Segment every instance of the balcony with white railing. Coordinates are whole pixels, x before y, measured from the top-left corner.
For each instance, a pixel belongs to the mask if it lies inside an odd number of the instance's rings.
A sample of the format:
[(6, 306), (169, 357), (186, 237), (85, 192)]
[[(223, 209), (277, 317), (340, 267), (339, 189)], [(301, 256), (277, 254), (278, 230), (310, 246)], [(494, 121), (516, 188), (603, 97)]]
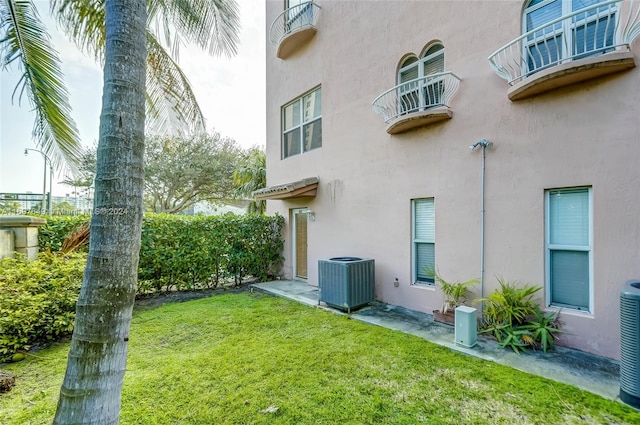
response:
[(387, 124), (386, 132), (390, 134), (396, 134), (451, 118), (452, 112), (449, 107), (450, 102), (457, 91), (461, 80), (451, 72), (441, 72), (404, 82), (386, 91), (377, 97), (372, 103), (374, 111), (382, 116)]
[(316, 33), (316, 27), (321, 8), (315, 2), (310, 1), (296, 5), (285, 10), (277, 16), (271, 25), (269, 32), (270, 41), (274, 44), (278, 46), (277, 53), (277, 57), (281, 59), (285, 59), (298, 49), (309, 41)]
[(523, 34), (494, 52), (489, 58), (490, 65), (497, 75), (509, 82), (508, 97), (512, 100), (524, 99), (547, 91), (593, 78), (618, 72), (634, 67), (635, 63), (633, 55), (630, 51), (630, 45), (640, 34), (640, 2), (633, 0), (611, 0), (601, 2), (565, 15), (546, 23)]

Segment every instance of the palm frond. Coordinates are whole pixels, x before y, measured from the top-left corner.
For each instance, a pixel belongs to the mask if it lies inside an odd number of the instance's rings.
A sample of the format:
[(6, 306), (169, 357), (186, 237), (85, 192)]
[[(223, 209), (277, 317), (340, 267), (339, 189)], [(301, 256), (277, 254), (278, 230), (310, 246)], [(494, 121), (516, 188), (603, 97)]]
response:
[(66, 35), (76, 44), (81, 51), (94, 57), (102, 64), (104, 57), (105, 35), (105, 13), (104, 0), (50, 0), (50, 12), (65, 31)]
[(71, 110), (58, 55), (50, 42), (50, 37), (40, 19), (37, 10), (31, 1), (2, 0), (0, 4), (0, 48), (2, 70), (6, 68), (15, 61), (23, 72), (22, 76), (12, 95), (12, 102), (19, 91), (18, 102), (20, 103), (25, 93), (36, 115), (33, 132), (33, 136), (39, 148), (52, 159), (53, 166), (57, 168), (65, 164), (75, 173), (80, 160), (81, 146), (79, 134), (75, 123), (71, 117)]
[[(149, 2), (148, 13), (148, 20), (155, 23), (156, 36), (164, 35), (164, 39), (167, 46), (172, 46), (172, 54), (176, 60), (181, 38), (186, 42), (195, 44), (200, 47), (208, 50), (211, 55), (219, 55), (224, 54), (229, 57), (236, 54), (239, 41), (238, 33), (240, 26), (239, 8), (235, 0), (156, 0)], [(175, 34), (171, 31), (175, 27)]]
[(192, 88), (187, 78), (180, 68), (154, 36), (151, 32), (147, 32), (147, 115), (149, 119), (149, 131), (158, 132), (170, 127), (188, 132), (195, 131), (205, 131), (205, 120)]

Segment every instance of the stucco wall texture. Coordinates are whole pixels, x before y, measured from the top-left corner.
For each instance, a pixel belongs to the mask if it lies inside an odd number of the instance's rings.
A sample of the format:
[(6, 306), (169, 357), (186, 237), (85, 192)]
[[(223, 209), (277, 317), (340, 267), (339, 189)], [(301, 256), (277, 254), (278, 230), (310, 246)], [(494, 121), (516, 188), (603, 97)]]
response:
[[(426, 312), (440, 308), (443, 299), (439, 289), (411, 284), (411, 199), (434, 197), (436, 220), (436, 268), (448, 280), (465, 280), (480, 277), (481, 239), (481, 149), (471, 152), (468, 146), (484, 138), (494, 143), (486, 152), (485, 297), (498, 286), (497, 278), (545, 286), (545, 193), (547, 189), (583, 186), (592, 187), (593, 214), (593, 311), (561, 310), (564, 333), (559, 343), (611, 358), (619, 359), (619, 290), (628, 279), (640, 278), (640, 68), (574, 85), (516, 103), (507, 99), (508, 84), (492, 71), (487, 58), (493, 51), (520, 35), (523, 1), (316, 1), (322, 8), (315, 37), (286, 60), (276, 58), (276, 46), (267, 41), (267, 185), (281, 184), (317, 175), (320, 182), (316, 198), (268, 201), (268, 212), (282, 214), (289, 223), (285, 236), (283, 277), (292, 279), (291, 209), (305, 207), (315, 212), (315, 221), (308, 223), (308, 284), (317, 285), (317, 259), (349, 255), (376, 259), (376, 298), (384, 302)], [(445, 68), (461, 78), (460, 88), (450, 105), (453, 119), (397, 135), (386, 134), (384, 120), (373, 111), (371, 101), (384, 91), (396, 85), (397, 64), (408, 53), (419, 55), (425, 46), (436, 39), (445, 46)], [(322, 148), (281, 160), (281, 107), (317, 86), (322, 88)], [(266, 28), (284, 8), (283, 1), (267, 1)], [(637, 62), (640, 58), (640, 44), (637, 39), (631, 48)]]

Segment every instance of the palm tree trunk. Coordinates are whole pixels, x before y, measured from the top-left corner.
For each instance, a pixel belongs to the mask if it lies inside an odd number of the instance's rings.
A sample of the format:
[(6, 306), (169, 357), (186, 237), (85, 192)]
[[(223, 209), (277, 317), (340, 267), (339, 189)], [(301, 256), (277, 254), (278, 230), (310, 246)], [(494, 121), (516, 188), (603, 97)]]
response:
[(95, 188), (94, 211), (91, 221), (91, 233), (90, 248), (81, 291), (76, 310), (76, 318), (65, 377), (61, 389), (54, 424), (117, 424), (119, 420), (121, 392), (125, 368), (130, 325), (135, 296), (140, 243), (143, 205), (142, 198), (144, 176), (143, 169), (145, 108), (146, 18), (146, 0), (106, 0), (106, 41), (103, 94)]

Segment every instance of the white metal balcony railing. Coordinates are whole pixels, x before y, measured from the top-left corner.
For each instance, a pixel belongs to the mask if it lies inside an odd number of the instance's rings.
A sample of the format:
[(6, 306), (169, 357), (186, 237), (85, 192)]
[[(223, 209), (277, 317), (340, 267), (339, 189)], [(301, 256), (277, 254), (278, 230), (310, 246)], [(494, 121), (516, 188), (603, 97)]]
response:
[(553, 20), (522, 35), (494, 52), (489, 58), (490, 65), (498, 75), (512, 85), (543, 69), (572, 61), (613, 51), (622, 46), (629, 46), (633, 40), (640, 35), (640, 3), (633, 0), (608, 0), (579, 10)]
[(272, 22), (269, 33), (270, 35), (270, 41), (274, 44), (278, 44), (288, 35), (300, 29), (308, 27), (315, 27), (320, 13), (320, 6), (310, 1), (292, 7), (285, 10)]
[(375, 112), (382, 116), (387, 123), (395, 119), (400, 116), (419, 111), (423, 111), (441, 106), (449, 106), (450, 101), (456, 93), (459, 87), (460, 79), (451, 72), (442, 72), (411, 80), (398, 85), (386, 91), (377, 97), (372, 103)]

